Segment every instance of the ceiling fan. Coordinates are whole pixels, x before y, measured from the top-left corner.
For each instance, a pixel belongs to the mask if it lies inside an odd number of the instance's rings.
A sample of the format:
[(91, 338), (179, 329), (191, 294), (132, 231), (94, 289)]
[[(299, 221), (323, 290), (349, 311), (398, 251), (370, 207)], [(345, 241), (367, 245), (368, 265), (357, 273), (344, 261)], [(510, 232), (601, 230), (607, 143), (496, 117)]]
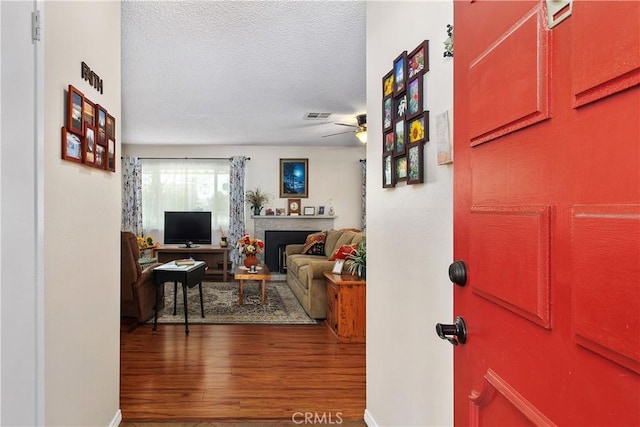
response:
[(367, 142), (367, 118), (366, 114), (361, 114), (356, 116), (357, 121), (357, 125), (352, 124), (340, 123), (337, 122), (333, 124), (344, 126), (353, 127), (357, 129), (353, 130), (324, 135), (321, 137), (326, 137), (338, 135), (348, 133), (355, 133), (355, 136), (363, 143)]

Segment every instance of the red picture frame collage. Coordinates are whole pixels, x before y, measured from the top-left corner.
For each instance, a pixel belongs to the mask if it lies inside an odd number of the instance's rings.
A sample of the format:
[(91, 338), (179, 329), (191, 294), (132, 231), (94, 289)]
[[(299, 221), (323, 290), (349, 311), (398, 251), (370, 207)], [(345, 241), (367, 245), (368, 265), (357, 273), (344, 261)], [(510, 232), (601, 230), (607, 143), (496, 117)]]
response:
[(102, 105), (96, 104), (84, 96), (85, 95), (70, 83), (67, 94), (66, 123), (62, 128), (62, 159), (73, 162), (84, 164), (91, 167), (112, 172), (116, 172), (116, 120)]
[(393, 188), (399, 182), (405, 181), (409, 184), (424, 183), (424, 161), (423, 146), (429, 139), (429, 111), (425, 110), (424, 91), (424, 74), (429, 71), (429, 40), (424, 40), (412, 52), (403, 51), (393, 62), (393, 69), (382, 77), (383, 96), (382, 103), (382, 130), (383, 134), (382, 161), (383, 170), (382, 179), (383, 188)]

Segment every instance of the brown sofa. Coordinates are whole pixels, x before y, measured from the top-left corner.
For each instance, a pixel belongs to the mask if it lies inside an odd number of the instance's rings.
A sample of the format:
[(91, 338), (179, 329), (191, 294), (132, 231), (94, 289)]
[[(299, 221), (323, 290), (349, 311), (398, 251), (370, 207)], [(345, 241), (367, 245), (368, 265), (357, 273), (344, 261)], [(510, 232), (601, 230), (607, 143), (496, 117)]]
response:
[(324, 254), (318, 255), (312, 255), (302, 254), (305, 244), (295, 244), (287, 245), (285, 250), (287, 271), (287, 282), (292, 291), (309, 316), (316, 319), (326, 318), (326, 284), (323, 271), (332, 271), (335, 261), (329, 261), (328, 259), (334, 251), (344, 245), (356, 244), (365, 238), (365, 234), (351, 229), (345, 230), (327, 230), (324, 245)]
[[(162, 264), (158, 263), (151, 264), (142, 270), (139, 261), (140, 255), (140, 251), (136, 237), (132, 232), (123, 231), (121, 234), (121, 317), (135, 317), (139, 323), (143, 323), (150, 319), (154, 314), (155, 308), (155, 286), (153, 280), (153, 268)], [(160, 287), (159, 305), (159, 309), (164, 307), (164, 287)]]

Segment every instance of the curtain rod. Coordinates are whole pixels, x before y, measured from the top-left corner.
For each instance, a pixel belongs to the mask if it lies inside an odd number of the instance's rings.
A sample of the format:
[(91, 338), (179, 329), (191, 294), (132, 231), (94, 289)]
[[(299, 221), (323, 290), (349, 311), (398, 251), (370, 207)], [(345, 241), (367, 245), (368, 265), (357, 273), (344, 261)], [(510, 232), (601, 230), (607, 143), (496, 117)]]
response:
[[(137, 157), (138, 159), (145, 160), (201, 160), (230, 160), (233, 158), (225, 157)], [(246, 160), (251, 160), (251, 158), (247, 156)], [(122, 159), (126, 158), (123, 155), (121, 158)], [(135, 155), (130, 157), (136, 157)]]

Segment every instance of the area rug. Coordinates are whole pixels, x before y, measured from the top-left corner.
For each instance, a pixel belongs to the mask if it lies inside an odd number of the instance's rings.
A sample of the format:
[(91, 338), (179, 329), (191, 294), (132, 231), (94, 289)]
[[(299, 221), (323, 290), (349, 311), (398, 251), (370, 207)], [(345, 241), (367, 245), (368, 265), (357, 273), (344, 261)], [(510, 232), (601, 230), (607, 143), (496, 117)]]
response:
[[(266, 303), (261, 305), (261, 297), (260, 282), (245, 282), (243, 286), (244, 296), (244, 304), (239, 306), (239, 286), (237, 282), (203, 282), (203, 294), (205, 318), (201, 317), (199, 293), (197, 286), (188, 289), (187, 294), (189, 313), (189, 324), (316, 324), (317, 322), (308, 316), (290, 289), (286, 282), (267, 282), (266, 291)], [(184, 323), (184, 312), (182, 290), (182, 286), (178, 283), (177, 300), (177, 314), (173, 316), (174, 302), (174, 283), (165, 283), (165, 308), (158, 313), (158, 323), (165, 324)]]

